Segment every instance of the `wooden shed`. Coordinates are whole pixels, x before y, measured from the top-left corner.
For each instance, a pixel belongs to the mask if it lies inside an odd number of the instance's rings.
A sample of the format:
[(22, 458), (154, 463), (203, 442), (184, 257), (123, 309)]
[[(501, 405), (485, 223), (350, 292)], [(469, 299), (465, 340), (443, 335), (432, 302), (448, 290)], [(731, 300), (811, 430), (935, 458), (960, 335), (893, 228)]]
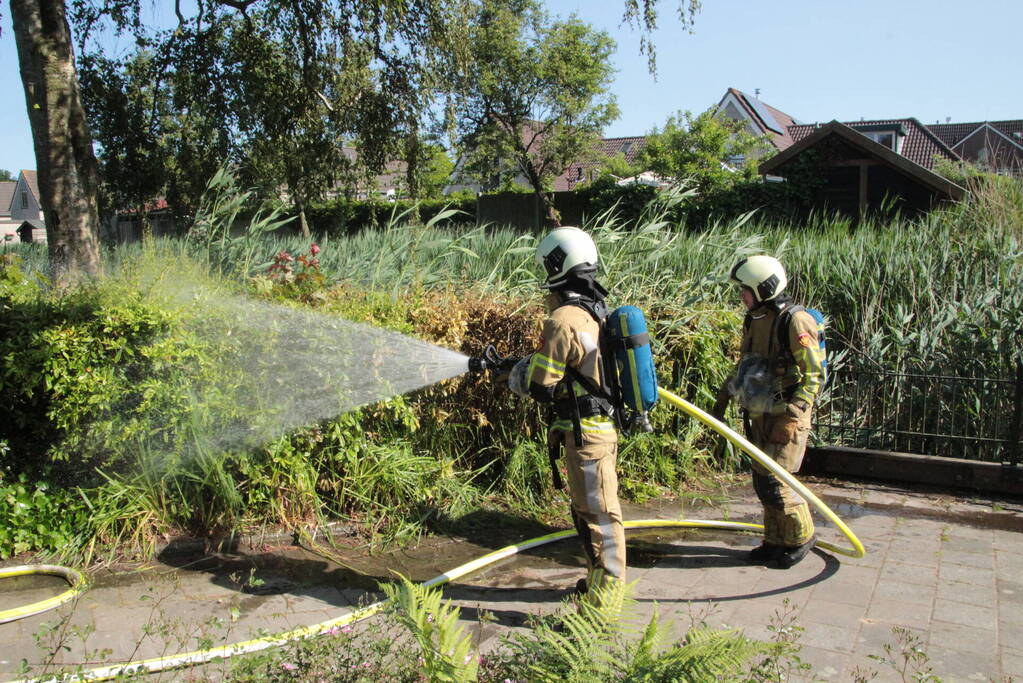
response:
[(851, 127), (834, 120), (819, 127), (811, 134), (759, 165), (760, 175), (785, 178), (809, 171), (825, 181), (811, 199), (815, 208), (861, 218), (869, 213), (889, 212), (895, 210), (911, 213), (926, 211), (943, 201), (962, 199), (966, 194), (964, 189)]

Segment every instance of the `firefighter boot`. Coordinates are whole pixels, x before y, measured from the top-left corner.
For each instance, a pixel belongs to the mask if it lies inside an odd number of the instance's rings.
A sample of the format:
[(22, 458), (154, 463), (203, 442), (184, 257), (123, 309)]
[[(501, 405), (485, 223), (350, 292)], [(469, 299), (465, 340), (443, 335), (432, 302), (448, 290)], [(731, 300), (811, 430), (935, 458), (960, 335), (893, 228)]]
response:
[(763, 509), (764, 539), (760, 545), (749, 552), (748, 557), (749, 561), (756, 564), (770, 564), (780, 552), (785, 549), (781, 542), (782, 538), (783, 511), (774, 507), (765, 505)]
[(775, 559), (779, 567), (787, 569), (802, 561), (816, 542), (816, 536), (814, 526), (809, 508), (805, 502), (789, 510), (781, 520), (785, 545), (777, 555)]

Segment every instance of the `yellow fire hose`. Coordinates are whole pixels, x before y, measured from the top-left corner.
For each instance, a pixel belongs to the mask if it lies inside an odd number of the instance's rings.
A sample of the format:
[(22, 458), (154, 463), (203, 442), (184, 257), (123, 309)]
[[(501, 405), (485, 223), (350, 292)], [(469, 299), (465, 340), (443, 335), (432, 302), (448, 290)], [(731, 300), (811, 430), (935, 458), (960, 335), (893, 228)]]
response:
[[(51, 681), (89, 681), (108, 680), (119, 675), (145, 671), (155, 672), (205, 663), (216, 659), (263, 650), (296, 640), (329, 633), (379, 613), (387, 604), (384, 600), (330, 620), (265, 637), (195, 651), (101, 667)], [(803, 485), (750, 442), (705, 412), (665, 389), (659, 389), (659, 395), (671, 404), (715, 430), (767, 468), (777, 477), (790, 486), (840, 530), (853, 546), (848, 549), (821, 542), (816, 545), (830, 551), (856, 558), (864, 557), (866, 551), (857, 537), (826, 505)], [(44, 565), (9, 568), (0, 572), (0, 577), (43, 573), (64, 576), (72, 586), (63, 594), (49, 600), (0, 613), (0, 623), (32, 615), (55, 607), (75, 597), (83, 589), (84, 581), (80, 573), (74, 570)], [(577, 531), (570, 529), (549, 534), (496, 550), (424, 582), (423, 586), (438, 586), (467, 575), (525, 550), (575, 536)], [(742, 531), (763, 530), (762, 525), (752, 523), (704, 520), (639, 520), (624, 522), (625, 528), (709, 528)], [(32, 678), (7, 683), (28, 683)]]

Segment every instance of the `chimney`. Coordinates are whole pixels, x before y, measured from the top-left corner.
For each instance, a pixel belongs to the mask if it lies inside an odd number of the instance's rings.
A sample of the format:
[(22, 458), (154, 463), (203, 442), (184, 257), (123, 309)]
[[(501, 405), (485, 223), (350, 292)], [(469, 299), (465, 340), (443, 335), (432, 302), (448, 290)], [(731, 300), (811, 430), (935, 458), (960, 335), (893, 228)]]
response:
[(950, 123), (952, 117), (948, 116), (946, 118), (946, 123)]
[(760, 95), (761, 90), (760, 88), (755, 88), (755, 96), (758, 100)]

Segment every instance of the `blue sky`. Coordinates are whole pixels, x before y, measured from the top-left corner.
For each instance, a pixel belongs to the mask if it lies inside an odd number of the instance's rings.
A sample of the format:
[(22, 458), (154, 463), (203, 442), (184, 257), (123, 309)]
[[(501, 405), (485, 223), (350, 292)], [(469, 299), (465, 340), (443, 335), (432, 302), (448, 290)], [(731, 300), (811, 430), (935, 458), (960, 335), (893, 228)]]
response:
[[(1023, 118), (1023, 61), (1018, 28), (1023, 25), (1023, 3), (1018, 0), (775, 0), (705, 0), (692, 35), (680, 30), (674, 16), (675, 0), (662, 0), (661, 28), (655, 33), (659, 73), (656, 82), (647, 71), (645, 57), (638, 55), (639, 35), (620, 25), (622, 4), (617, 0), (547, 0), (549, 11), (563, 15), (575, 12), (619, 41), (615, 62), (618, 72), (612, 88), (621, 109), (621, 118), (605, 131), (607, 136), (641, 135), (660, 125), (674, 112), (687, 109), (700, 111), (716, 103), (729, 86), (751, 93), (759, 87), (762, 100), (805, 122), (915, 116), (926, 124), (947, 118), (959, 122)], [(8, 7), (4, 7), (0, 40), (0, 90), (6, 94), (5, 107), (0, 108), (0, 168), (14, 170), (35, 167)]]

